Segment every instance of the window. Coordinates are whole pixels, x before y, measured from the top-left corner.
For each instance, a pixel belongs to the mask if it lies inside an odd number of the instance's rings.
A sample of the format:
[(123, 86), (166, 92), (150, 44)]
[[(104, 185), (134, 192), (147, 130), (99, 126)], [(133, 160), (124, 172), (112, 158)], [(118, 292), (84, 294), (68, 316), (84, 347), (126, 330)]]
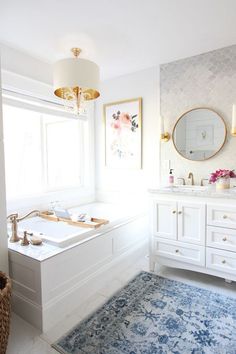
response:
[(23, 108), (3, 104), (3, 111), (4, 140), (5, 144), (5, 166), (7, 198), (12, 199), (19, 198), (25, 196), (32, 196), (56, 190), (61, 190), (81, 186), (82, 182), (83, 164), (83, 157), (86, 152), (84, 144), (84, 132), (87, 127), (87, 123), (54, 115), (37, 112), (37, 106), (34, 111)]
[(78, 128), (78, 121), (59, 120), (49, 117), (44, 120), (44, 128), (46, 141), (45, 143), (46, 149), (47, 171), (47, 184), (50, 189), (63, 187), (66, 186), (77, 186), (80, 182), (80, 174), (81, 168), (80, 163), (82, 154), (81, 149), (82, 137)]

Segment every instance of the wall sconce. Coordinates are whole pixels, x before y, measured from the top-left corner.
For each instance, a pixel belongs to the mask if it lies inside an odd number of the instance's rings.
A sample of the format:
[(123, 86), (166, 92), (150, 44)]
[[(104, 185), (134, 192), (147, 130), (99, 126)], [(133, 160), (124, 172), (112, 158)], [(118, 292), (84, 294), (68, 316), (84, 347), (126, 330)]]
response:
[(160, 134), (161, 141), (166, 142), (168, 142), (170, 139), (170, 135), (169, 133), (165, 131), (164, 124), (164, 120), (162, 116), (160, 116), (161, 128), (161, 136)]
[(236, 105), (234, 104), (233, 103), (232, 112), (232, 122), (231, 131), (231, 135), (236, 137)]

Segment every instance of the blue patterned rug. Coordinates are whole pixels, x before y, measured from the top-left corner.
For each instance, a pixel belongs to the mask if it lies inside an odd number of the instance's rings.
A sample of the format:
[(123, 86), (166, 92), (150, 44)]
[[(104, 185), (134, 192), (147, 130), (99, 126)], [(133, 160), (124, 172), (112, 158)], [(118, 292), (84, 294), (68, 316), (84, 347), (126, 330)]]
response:
[(124, 288), (115, 295), (104, 305), (92, 315), (83, 321), (53, 345), (56, 350), (64, 354), (153, 354), (236, 354), (236, 300), (213, 292), (164, 278), (145, 272), (141, 272)]

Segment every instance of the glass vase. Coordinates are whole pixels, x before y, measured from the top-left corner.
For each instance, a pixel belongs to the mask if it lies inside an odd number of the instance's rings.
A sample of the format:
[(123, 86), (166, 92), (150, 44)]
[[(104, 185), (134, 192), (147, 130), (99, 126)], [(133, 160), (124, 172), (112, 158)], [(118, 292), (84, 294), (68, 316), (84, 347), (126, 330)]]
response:
[(229, 189), (230, 187), (230, 177), (223, 177), (219, 178), (216, 182), (216, 189), (219, 190)]

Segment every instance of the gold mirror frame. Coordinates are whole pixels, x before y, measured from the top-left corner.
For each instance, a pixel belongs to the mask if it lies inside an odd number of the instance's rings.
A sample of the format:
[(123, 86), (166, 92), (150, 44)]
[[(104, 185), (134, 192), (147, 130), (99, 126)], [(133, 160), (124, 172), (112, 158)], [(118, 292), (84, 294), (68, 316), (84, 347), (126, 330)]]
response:
[[(227, 136), (227, 129), (225, 121), (221, 115), (216, 111), (213, 109), (206, 107), (198, 107), (189, 110), (183, 113), (177, 120), (173, 128), (172, 133), (172, 139), (174, 147), (178, 154), (182, 157), (190, 161), (199, 162), (207, 161), (208, 160), (213, 157), (222, 149), (225, 144)], [(194, 111), (195, 110), (200, 110), (198, 109), (203, 109), (208, 110), (213, 112), (222, 120), (225, 130), (225, 134), (223, 142), (219, 149), (212, 155), (209, 157), (203, 160), (196, 160), (190, 159), (187, 157), (181, 154), (177, 148), (174, 139), (174, 134), (176, 127), (178, 123), (183, 117), (184, 116), (190, 112)]]

